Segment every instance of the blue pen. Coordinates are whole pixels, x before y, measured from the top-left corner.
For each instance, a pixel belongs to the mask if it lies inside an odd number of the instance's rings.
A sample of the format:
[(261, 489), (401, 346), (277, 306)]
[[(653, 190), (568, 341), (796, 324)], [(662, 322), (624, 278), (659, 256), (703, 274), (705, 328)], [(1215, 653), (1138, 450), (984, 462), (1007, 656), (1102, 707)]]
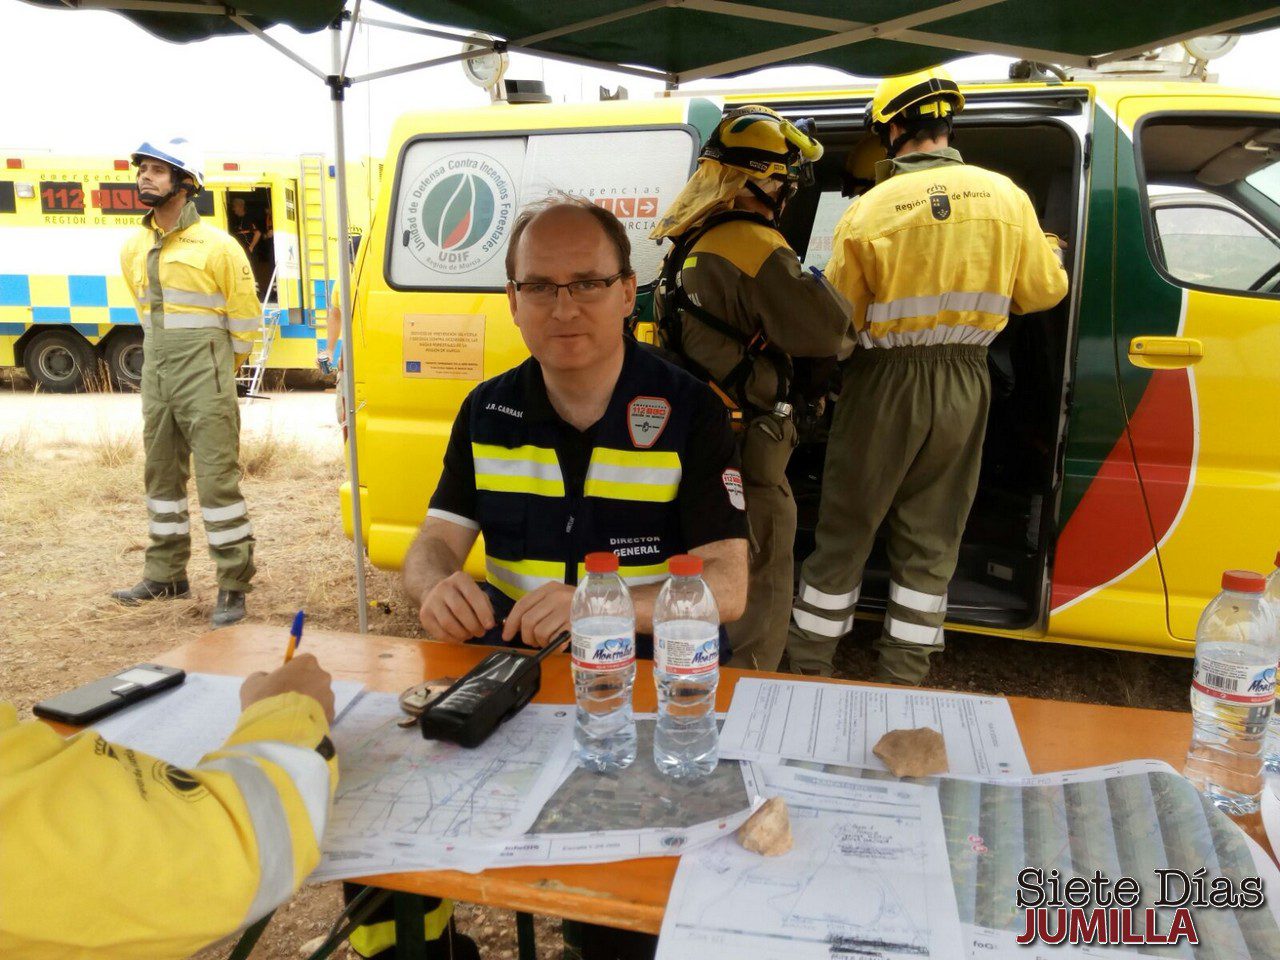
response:
[(290, 633), (290, 639), (284, 662), (286, 663), (290, 662), (301, 643), (302, 637), (305, 614), (303, 610), (299, 610), (294, 617)]

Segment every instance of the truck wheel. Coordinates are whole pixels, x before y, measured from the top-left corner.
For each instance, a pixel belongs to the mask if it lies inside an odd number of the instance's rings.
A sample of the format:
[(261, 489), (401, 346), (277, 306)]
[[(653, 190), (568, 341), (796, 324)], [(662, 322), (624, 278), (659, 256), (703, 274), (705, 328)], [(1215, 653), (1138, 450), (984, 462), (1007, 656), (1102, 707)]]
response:
[(104, 352), (104, 357), (113, 385), (119, 390), (137, 391), (141, 389), (143, 358), (143, 334), (139, 331), (121, 331), (112, 337), (108, 343)]
[(23, 351), (23, 362), (28, 373), (41, 389), (57, 393), (77, 392), (85, 388), (86, 377), (94, 373), (97, 358), (94, 349), (75, 331), (47, 330), (38, 334), (27, 343)]

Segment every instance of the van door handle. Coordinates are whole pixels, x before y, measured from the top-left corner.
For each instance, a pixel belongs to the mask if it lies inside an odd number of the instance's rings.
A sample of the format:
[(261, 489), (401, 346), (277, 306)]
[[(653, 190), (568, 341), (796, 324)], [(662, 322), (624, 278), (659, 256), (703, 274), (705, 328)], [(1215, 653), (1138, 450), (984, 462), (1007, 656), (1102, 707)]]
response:
[(1197, 339), (1181, 337), (1151, 336), (1134, 337), (1130, 342), (1128, 353), (1129, 360), (1134, 366), (1150, 369), (1175, 369), (1194, 365), (1203, 358), (1203, 343)]

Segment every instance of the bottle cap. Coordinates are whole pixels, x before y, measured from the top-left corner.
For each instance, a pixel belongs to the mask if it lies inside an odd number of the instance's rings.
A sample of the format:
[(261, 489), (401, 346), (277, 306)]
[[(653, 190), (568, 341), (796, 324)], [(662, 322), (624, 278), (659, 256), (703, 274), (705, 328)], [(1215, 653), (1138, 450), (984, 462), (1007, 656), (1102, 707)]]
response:
[(1243, 570), (1229, 570), (1223, 573), (1222, 582), (1222, 589), (1250, 593), (1262, 593), (1265, 589), (1265, 577), (1255, 572)]
[(669, 558), (668, 563), (669, 572), (673, 576), (696, 576), (701, 575), (703, 568), (702, 558), (692, 555), (676, 555)]
[(619, 558), (612, 552), (594, 552), (586, 555), (585, 560), (585, 568), (588, 573), (613, 573), (619, 571)]

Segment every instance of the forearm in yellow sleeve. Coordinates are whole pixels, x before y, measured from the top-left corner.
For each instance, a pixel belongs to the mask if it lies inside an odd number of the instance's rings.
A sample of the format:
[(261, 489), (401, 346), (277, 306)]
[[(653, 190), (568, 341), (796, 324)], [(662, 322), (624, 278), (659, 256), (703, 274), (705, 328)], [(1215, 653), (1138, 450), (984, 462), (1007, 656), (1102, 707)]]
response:
[(1023, 238), (1020, 258), (1013, 288), (1010, 312), (1016, 314), (1034, 313), (1049, 309), (1061, 301), (1068, 291), (1068, 278), (1060, 258), (1057, 238), (1042, 232), (1038, 219), (1028, 199), (1024, 197), (1022, 230)]
[(0, 955), (35, 960), (158, 960), (183, 957), (259, 918), (289, 896), (314, 866), (338, 771), (323, 714), (315, 700), (292, 692), (263, 701), (246, 710), (227, 744), (189, 771), (107, 742), (91, 730), (64, 742), (35, 722), (0, 731), (7, 754), (0, 790)]

